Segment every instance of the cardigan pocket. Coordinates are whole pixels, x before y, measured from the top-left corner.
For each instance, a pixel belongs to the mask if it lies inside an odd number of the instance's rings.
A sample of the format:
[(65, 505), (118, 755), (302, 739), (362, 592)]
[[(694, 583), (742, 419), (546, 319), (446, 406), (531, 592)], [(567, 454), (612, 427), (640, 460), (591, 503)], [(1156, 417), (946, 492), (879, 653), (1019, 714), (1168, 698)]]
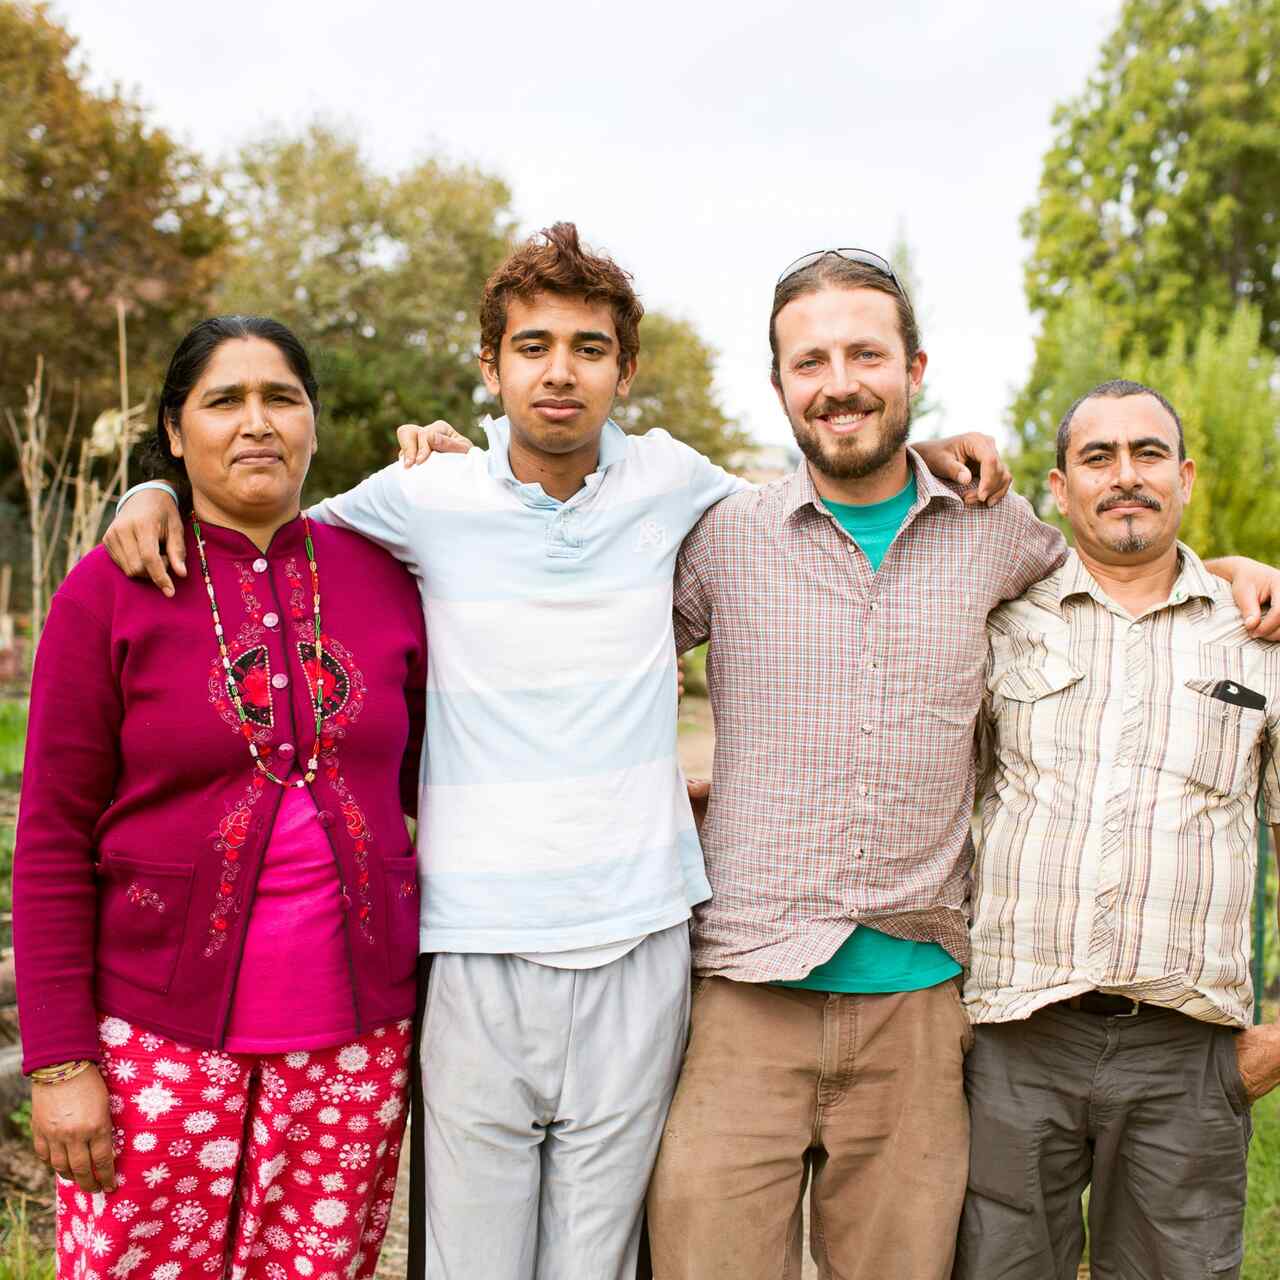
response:
[(195, 867), (189, 865), (160, 863), (104, 852), (98, 869), (101, 877), (98, 894), (96, 967), (142, 989), (166, 994), (172, 982), (185, 934)]
[(405, 981), (414, 975), (417, 967), (420, 911), (420, 899), (416, 856), (412, 850), (406, 854), (382, 857), (385, 900), (385, 939), (388, 980), (393, 984)]

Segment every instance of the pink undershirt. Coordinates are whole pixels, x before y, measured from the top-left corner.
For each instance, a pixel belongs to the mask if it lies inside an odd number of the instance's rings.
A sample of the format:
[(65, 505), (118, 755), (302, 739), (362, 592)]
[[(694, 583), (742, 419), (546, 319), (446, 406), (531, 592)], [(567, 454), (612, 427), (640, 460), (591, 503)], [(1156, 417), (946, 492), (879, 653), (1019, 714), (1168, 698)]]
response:
[(271, 1053), (320, 1048), (339, 1044), (355, 1037), (355, 1016), (337, 874), (332, 853), (308, 789), (291, 787), (284, 789), (259, 876), (231, 1010), (225, 1049), (240, 1053)]

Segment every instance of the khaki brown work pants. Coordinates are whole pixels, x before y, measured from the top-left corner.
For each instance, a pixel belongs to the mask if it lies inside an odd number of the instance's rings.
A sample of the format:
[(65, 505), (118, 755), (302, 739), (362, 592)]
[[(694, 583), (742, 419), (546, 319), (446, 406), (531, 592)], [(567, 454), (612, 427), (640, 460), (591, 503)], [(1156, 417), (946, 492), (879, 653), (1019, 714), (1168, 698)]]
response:
[(802, 1203), (807, 1181), (811, 1181), (811, 1249), (823, 1280), (944, 1280), (950, 1273), (968, 1162), (968, 1115), (963, 1092), (963, 1056), (972, 1036), (954, 982), (906, 994), (832, 994), (711, 978), (695, 982), (690, 1040), (647, 1200), (654, 1280), (800, 1280), (802, 1253)]

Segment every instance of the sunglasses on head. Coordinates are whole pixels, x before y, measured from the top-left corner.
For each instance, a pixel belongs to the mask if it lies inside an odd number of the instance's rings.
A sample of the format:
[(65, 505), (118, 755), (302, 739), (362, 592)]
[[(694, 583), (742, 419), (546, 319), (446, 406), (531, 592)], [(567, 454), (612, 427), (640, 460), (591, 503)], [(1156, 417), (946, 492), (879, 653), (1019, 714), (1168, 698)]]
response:
[(779, 275), (775, 287), (793, 275), (815, 264), (828, 255), (834, 255), (846, 260), (868, 266), (888, 277), (905, 297), (906, 291), (900, 280), (887, 260), (879, 254), (859, 248), (843, 247), (820, 250), (808, 253), (795, 260)]

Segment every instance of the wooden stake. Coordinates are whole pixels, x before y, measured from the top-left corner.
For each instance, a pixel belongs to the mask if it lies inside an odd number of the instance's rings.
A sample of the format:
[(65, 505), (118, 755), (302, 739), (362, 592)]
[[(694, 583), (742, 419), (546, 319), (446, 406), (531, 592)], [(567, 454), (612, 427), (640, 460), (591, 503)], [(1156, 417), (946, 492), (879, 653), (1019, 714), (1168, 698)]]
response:
[(118, 297), (116, 301), (118, 329), (119, 368), (121, 423), (122, 423), (120, 471), (120, 490), (122, 494), (128, 487), (128, 461), (130, 434), (129, 429), (128, 373), (127, 364), (126, 321), (124, 300)]

